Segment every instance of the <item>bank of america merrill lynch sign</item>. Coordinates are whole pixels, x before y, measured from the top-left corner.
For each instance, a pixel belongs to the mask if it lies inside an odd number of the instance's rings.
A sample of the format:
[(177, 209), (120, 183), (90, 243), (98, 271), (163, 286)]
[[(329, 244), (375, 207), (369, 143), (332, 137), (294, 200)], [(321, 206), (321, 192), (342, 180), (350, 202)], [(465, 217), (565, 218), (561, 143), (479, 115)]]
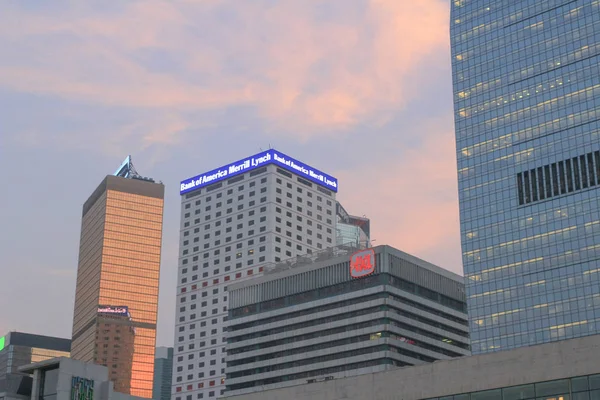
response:
[(375, 271), (376, 264), (375, 257), (375, 253), (373, 249), (366, 249), (357, 252), (352, 255), (350, 261), (350, 271), (351, 277), (356, 278), (361, 278), (371, 274)]
[(338, 183), (337, 179), (273, 149), (271, 149), (252, 156), (205, 173), (182, 181), (180, 185), (180, 194), (182, 195), (205, 186), (216, 183), (270, 164), (274, 164), (284, 169), (297, 174), (302, 177), (310, 181), (326, 188), (334, 192), (338, 192)]

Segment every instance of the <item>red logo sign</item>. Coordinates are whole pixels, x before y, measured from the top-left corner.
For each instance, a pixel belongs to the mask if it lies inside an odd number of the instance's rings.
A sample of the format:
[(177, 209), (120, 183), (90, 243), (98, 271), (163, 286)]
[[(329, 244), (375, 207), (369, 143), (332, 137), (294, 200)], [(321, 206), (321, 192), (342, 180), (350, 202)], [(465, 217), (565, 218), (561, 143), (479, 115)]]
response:
[(374, 272), (375, 268), (375, 254), (373, 249), (366, 249), (355, 253), (351, 256), (350, 265), (350, 273), (353, 278), (360, 278), (368, 275)]

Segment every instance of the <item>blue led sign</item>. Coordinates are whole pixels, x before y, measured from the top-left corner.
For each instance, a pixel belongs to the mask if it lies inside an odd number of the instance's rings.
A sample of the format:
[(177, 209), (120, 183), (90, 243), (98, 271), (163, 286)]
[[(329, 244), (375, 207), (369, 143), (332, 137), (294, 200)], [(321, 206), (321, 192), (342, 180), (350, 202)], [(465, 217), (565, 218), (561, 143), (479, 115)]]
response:
[(292, 158), (276, 150), (271, 149), (255, 155), (202, 174), (182, 181), (180, 187), (180, 194), (182, 195), (192, 191), (253, 170), (270, 164), (274, 164), (280, 167), (296, 174), (308, 180), (324, 187), (334, 192), (338, 192), (338, 183), (337, 179)]

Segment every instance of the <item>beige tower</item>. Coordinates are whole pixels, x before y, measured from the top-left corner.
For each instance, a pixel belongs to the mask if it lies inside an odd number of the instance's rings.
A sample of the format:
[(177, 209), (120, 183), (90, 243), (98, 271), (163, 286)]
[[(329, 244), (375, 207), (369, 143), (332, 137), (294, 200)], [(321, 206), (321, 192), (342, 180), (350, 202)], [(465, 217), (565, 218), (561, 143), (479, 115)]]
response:
[(76, 292), (73, 323), (71, 355), (73, 359), (105, 365), (117, 391), (141, 397), (152, 398), (152, 393), (159, 282), (164, 194), (164, 184), (137, 175), (129, 156), (115, 175), (107, 176), (84, 204), (83, 209)]

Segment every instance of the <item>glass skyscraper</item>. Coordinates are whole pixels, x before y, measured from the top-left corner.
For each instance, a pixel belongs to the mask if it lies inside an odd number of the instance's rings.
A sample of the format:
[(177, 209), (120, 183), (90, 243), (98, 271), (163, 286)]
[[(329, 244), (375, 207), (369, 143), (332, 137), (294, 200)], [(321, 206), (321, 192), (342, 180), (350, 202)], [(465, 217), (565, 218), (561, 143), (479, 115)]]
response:
[(152, 399), (157, 313), (162, 232), (164, 185), (138, 175), (129, 158), (113, 176), (107, 176), (84, 204), (83, 209), (72, 335), (71, 357), (76, 360), (95, 363), (106, 366), (115, 391)]
[(473, 353), (484, 353), (576, 337), (600, 332), (600, 134), (600, 0), (452, 0), (451, 29), (452, 60), (462, 248)]
[(170, 400), (171, 398), (172, 375), (173, 363), (173, 347), (156, 347), (155, 356), (153, 386), (153, 400)]

